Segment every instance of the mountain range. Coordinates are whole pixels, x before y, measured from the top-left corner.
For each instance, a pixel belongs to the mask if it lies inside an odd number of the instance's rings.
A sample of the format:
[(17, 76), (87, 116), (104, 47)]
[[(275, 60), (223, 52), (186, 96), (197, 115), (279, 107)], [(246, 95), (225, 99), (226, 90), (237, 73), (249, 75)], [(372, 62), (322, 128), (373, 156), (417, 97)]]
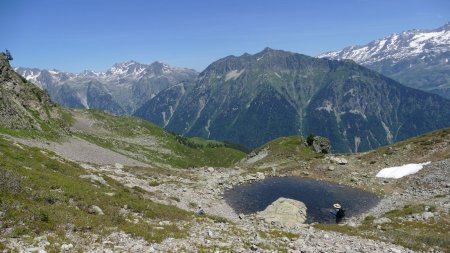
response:
[(115, 64), (105, 72), (98, 72), (87, 70), (77, 74), (54, 70), (47, 70), (32, 68), (24, 68), (20, 67), (15, 69), (18, 73), (41, 88), (46, 90), (54, 101), (66, 107), (83, 108), (92, 108), (105, 110), (117, 114), (131, 114), (138, 108), (160, 91), (185, 80), (189, 80), (195, 78), (198, 73), (194, 70), (190, 69), (173, 67), (163, 63), (155, 62), (149, 65), (140, 63), (133, 61), (122, 62)]
[(384, 38), (375, 40), (365, 45), (359, 46), (351, 46), (338, 51), (329, 52), (320, 55), (318, 57), (338, 60), (349, 59), (394, 79), (405, 85), (415, 88), (435, 93), (450, 99), (450, 23), (433, 30), (412, 30), (393, 34)]
[(419, 89), (446, 97), (450, 87), (450, 66), (448, 62), (450, 51), (450, 23), (435, 30), (414, 30), (395, 34), (372, 42), (364, 46), (352, 46), (336, 52), (325, 53), (316, 58), (300, 54), (267, 48), (254, 55), (229, 56), (214, 62), (200, 73), (190, 69), (174, 67), (158, 62), (147, 65), (132, 61), (116, 64), (104, 72), (85, 71), (77, 74), (54, 70), (45, 70), (19, 67), (14, 69), (27, 80), (47, 91), (53, 100), (66, 107), (102, 109), (117, 114), (133, 114), (155, 123), (173, 132), (189, 136), (197, 136), (228, 141), (253, 148), (275, 138), (295, 134), (315, 134), (325, 136), (331, 139), (334, 151), (345, 152), (355, 152), (368, 150), (436, 129), (450, 126), (450, 101), (415, 89)]
[(348, 60), (341, 61), (310, 57), (305, 55), (267, 48), (254, 55), (229, 56), (212, 63), (192, 82), (184, 82), (162, 91), (136, 111), (136, 115), (160, 125), (171, 131), (188, 136), (199, 136), (212, 139), (225, 140), (253, 148), (277, 137), (298, 134), (306, 135), (314, 134), (328, 137), (332, 143), (334, 152), (354, 152), (367, 150), (450, 125), (450, 101), (438, 96), (404, 86), (393, 80)]

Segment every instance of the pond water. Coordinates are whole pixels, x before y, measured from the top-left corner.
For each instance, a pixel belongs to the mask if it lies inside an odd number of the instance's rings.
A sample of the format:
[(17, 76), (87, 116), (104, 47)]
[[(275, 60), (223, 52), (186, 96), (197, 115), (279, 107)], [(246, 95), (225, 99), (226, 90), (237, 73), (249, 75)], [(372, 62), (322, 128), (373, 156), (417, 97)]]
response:
[(269, 205), (280, 197), (284, 197), (301, 201), (307, 206), (307, 223), (315, 222), (324, 223), (331, 223), (335, 222), (335, 218), (330, 212), (334, 203), (340, 203), (346, 211), (346, 218), (362, 213), (373, 207), (379, 202), (379, 198), (375, 195), (371, 193), (350, 187), (316, 180), (299, 177), (269, 177), (262, 181), (249, 184), (239, 185), (224, 193), (224, 197), (228, 204), (238, 213), (249, 214), (264, 210)]

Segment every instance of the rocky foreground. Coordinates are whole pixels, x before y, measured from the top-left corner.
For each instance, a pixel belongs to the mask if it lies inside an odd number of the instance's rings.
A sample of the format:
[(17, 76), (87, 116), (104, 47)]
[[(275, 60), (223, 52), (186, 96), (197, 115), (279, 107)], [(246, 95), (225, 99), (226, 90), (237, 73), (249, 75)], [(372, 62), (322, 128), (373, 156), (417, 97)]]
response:
[[(106, 184), (105, 177), (113, 178), (130, 188), (143, 190), (145, 198), (156, 202), (173, 205), (191, 212), (198, 219), (172, 224), (168, 221), (147, 220), (138, 213), (132, 213), (134, 219), (127, 220), (131, 225), (145, 222), (159, 224), (163, 230), (165, 225), (175, 225), (189, 231), (184, 238), (168, 238), (159, 243), (152, 243), (113, 229), (108, 233), (100, 235), (87, 231), (67, 232), (65, 242), (55, 246), (63, 252), (83, 251), (88, 252), (196, 252), (200, 251), (213, 252), (344, 252), (416, 252), (398, 245), (377, 240), (335, 232), (321, 230), (310, 224), (299, 224), (291, 226), (285, 226), (269, 221), (260, 215), (240, 215), (234, 212), (222, 197), (223, 192), (237, 184), (246, 183), (264, 179), (273, 174), (259, 172), (252, 174), (239, 167), (229, 168), (214, 168), (210, 167), (196, 168), (188, 171), (170, 170), (165, 173), (156, 173), (143, 167), (125, 167), (121, 164), (109, 165), (84, 164), (80, 164), (86, 171), (86, 175), (79, 176), (95, 184)], [(373, 225), (393, 222), (387, 218), (383, 218), (382, 214), (410, 203), (425, 203), (430, 206), (434, 206), (433, 211), (426, 210), (422, 213), (401, 217), (404, 221), (419, 220), (438, 221), (448, 216), (450, 209), (449, 189), (450, 191), (450, 159), (432, 163), (416, 174), (404, 179), (409, 186), (403, 191), (386, 196), (377, 206), (364, 215), (347, 220), (342, 226), (359, 227), (364, 221), (365, 217), (374, 216)], [(56, 235), (50, 233), (36, 238), (17, 238), (2, 242), (10, 247), (23, 252), (46, 252), (45, 249)], [(428, 248), (428, 252), (444, 252), (446, 249)], [(207, 215), (197, 215), (199, 206), (205, 211)], [(124, 206), (121, 212), (128, 214), (133, 211)], [(97, 207), (95, 214), (101, 216), (101, 209)]]

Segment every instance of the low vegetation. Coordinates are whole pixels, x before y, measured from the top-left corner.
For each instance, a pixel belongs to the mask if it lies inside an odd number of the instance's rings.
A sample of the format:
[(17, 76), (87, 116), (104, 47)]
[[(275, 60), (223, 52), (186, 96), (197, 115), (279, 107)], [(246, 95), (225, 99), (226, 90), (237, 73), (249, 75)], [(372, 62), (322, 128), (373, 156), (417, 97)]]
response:
[[(125, 187), (111, 178), (105, 177), (107, 184), (94, 183), (79, 177), (89, 173), (74, 163), (63, 160), (51, 152), (35, 148), (30, 148), (9, 142), (0, 138), (0, 210), (2, 231), (10, 231), (0, 237), (19, 237), (30, 235), (34, 237), (46, 232), (51, 232), (56, 234), (60, 240), (64, 240), (67, 231), (83, 231), (104, 234), (117, 230), (143, 237), (150, 242), (158, 242), (168, 237), (180, 237), (185, 236), (185, 231), (182, 226), (173, 225), (193, 218), (189, 213), (175, 207), (155, 203), (144, 199), (142, 192)], [(91, 210), (93, 206), (99, 206), (105, 215), (94, 214)], [(161, 226), (157, 223), (162, 220), (170, 221), (172, 225)], [(140, 221), (136, 224), (129, 222), (139, 216)]]
[(144, 162), (149, 162), (156, 165), (169, 165), (176, 168), (185, 168), (206, 166), (225, 167), (230, 166), (242, 159), (246, 155), (243, 151), (236, 149), (234, 145), (228, 143), (197, 138), (188, 138), (170, 133), (159, 127), (142, 119), (131, 116), (114, 116), (99, 110), (83, 110), (82, 115), (95, 121), (95, 127), (106, 131), (93, 134), (86, 132), (77, 132), (76, 135), (86, 140), (101, 146), (123, 154)]
[[(384, 217), (391, 219), (391, 222), (379, 224), (374, 223), (375, 218), (372, 216), (367, 216), (361, 226), (353, 227), (347, 225), (327, 224), (317, 224), (316, 227), (325, 230), (331, 230), (351, 235), (395, 243), (414, 250), (425, 251), (433, 248), (446, 251), (450, 250), (450, 214), (442, 214), (439, 218), (422, 221), (414, 220), (408, 221), (405, 217), (416, 214), (418, 215), (425, 211), (425, 205), (421, 204), (409, 204), (400, 209), (394, 209), (384, 214)], [(435, 207), (429, 207), (428, 211), (433, 211)]]

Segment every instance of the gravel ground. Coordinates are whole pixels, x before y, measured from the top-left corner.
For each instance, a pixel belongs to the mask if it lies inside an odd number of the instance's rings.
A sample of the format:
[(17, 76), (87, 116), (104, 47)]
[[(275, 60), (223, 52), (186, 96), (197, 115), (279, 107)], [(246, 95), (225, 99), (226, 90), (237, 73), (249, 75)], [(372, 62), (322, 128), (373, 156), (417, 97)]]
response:
[(149, 167), (149, 165), (110, 150), (101, 147), (76, 137), (65, 137), (60, 143), (31, 139), (22, 139), (13, 137), (3, 136), (6, 138), (12, 139), (13, 141), (30, 146), (44, 148), (53, 151), (66, 159), (81, 162), (99, 164), (112, 164), (119, 163), (128, 166), (136, 166)]
[[(189, 228), (188, 238), (179, 239), (169, 238), (160, 243), (149, 243), (121, 232), (115, 232), (109, 235), (81, 234), (67, 234), (67, 244), (61, 246), (61, 251), (70, 252), (74, 251), (93, 252), (221, 252), (275, 252), (282, 250), (289, 252), (387, 252), (396, 253), (413, 251), (394, 244), (332, 232), (319, 230), (306, 224), (297, 228), (284, 231), (296, 234), (295, 238), (290, 239), (282, 235), (268, 235), (272, 231), (268, 225), (259, 221), (250, 215), (240, 218), (227, 204), (222, 197), (223, 191), (235, 184), (259, 180), (260, 174), (239, 176), (244, 170), (238, 167), (232, 168), (197, 168), (181, 173), (170, 173), (166, 175), (157, 175), (158, 186), (150, 186), (149, 182), (154, 181), (156, 176), (143, 174), (128, 168), (124, 168), (121, 164), (134, 166), (143, 164), (127, 157), (99, 147), (82, 140), (73, 138), (60, 143), (43, 143), (35, 140), (19, 141), (27, 145), (43, 147), (54, 151), (70, 159), (94, 164), (80, 164), (89, 172), (99, 177), (106, 175), (115, 179), (129, 187), (137, 186), (151, 193), (150, 198), (156, 202), (173, 205), (194, 212), (199, 204), (209, 214), (227, 218), (230, 222), (219, 222), (209, 219), (202, 221), (176, 225)], [(376, 216), (385, 212), (402, 206), (410, 201), (436, 201), (435, 205), (444, 207), (449, 205), (449, 199), (435, 198), (432, 196), (448, 194), (450, 189), (450, 159), (432, 163), (416, 174), (400, 179), (399, 185), (407, 186), (401, 191), (388, 196), (366, 214)], [(11, 240), (7, 243), (22, 252), (43, 251), (48, 242), (45, 236), (36, 238), (32, 245), (17, 238)], [(146, 222), (141, 217), (139, 222)]]
[[(360, 218), (370, 215), (376, 217), (378, 217), (388, 211), (394, 209), (400, 208), (410, 202), (424, 202), (428, 204), (443, 207), (450, 203), (450, 159), (434, 162), (429, 165), (425, 166), (422, 170), (415, 174), (401, 178), (399, 184), (406, 185), (406, 189), (400, 192), (396, 192), (382, 199), (378, 205), (370, 210), (369, 212), (361, 216)], [(447, 196), (443, 198), (432, 198), (435, 196), (442, 195), (442, 196), (447, 194)]]

